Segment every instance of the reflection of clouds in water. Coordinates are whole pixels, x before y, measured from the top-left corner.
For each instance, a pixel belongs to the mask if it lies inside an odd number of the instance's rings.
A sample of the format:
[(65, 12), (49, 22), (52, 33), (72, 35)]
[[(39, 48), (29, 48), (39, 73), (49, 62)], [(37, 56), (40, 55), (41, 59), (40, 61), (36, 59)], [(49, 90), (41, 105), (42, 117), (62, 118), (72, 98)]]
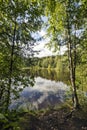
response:
[[(26, 106), (30, 108), (28, 109), (37, 109), (45, 107), (49, 105), (50, 103), (50, 105), (54, 105), (64, 101), (64, 99), (65, 91), (69, 90), (69, 87), (65, 84), (62, 82), (57, 82), (49, 80), (39, 77), (35, 78), (36, 83), (35, 83), (34, 87), (26, 87), (21, 94), (21, 96), (17, 103), (18, 105), (19, 103), (19, 107), (23, 106), (22, 107)], [(27, 104), (30, 103), (30, 105)]]
[(58, 82), (53, 81), (41, 78), (42, 77), (38, 77), (36, 78), (35, 79), (36, 83), (35, 83), (34, 87), (30, 88), (30, 87), (24, 89), (24, 91), (37, 91), (44, 92), (48, 92), (52, 91), (53, 92), (57, 92), (59, 90), (66, 90), (70, 88), (67, 86), (67, 85), (60, 81)]
[(48, 96), (48, 93), (47, 92), (43, 92), (45, 93), (37, 100), (38, 104), (43, 102)]
[(39, 108), (39, 104), (43, 103), (46, 98), (48, 97), (48, 93), (47, 92), (43, 92), (45, 93), (41, 96), (40, 95), (40, 99), (39, 97), (36, 101), (32, 102), (32, 104), (33, 108), (38, 109)]

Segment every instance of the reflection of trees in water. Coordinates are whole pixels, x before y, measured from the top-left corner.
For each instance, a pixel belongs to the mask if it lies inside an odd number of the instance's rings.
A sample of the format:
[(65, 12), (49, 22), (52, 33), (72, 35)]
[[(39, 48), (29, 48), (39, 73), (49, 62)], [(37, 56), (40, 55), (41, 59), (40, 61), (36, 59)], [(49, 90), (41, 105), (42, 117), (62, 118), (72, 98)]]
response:
[(62, 81), (67, 83), (69, 80), (69, 73), (67, 72), (68, 73), (64, 72), (60, 72), (55, 70), (47, 69), (36, 69), (38, 70), (33, 69), (35, 70), (30, 70), (30, 74), (36, 77), (40, 76), (40, 77), (52, 80), (58, 81)]

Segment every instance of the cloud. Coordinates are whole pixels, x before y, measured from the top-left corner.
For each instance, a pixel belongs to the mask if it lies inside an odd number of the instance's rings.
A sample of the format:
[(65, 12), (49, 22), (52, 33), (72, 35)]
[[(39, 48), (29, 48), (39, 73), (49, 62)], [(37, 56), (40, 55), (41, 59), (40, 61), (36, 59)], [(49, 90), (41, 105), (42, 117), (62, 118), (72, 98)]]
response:
[[(45, 37), (47, 38), (41, 39), (42, 40), (38, 41), (36, 47), (35, 45), (33, 49), (35, 50), (33, 51), (38, 51), (38, 54), (35, 54), (35, 57), (43, 57), (55, 55), (61, 54), (65, 54), (64, 53), (67, 49), (67, 47), (66, 46), (62, 46), (59, 48), (61, 49), (56, 52), (53, 52), (51, 48), (51, 50), (46, 47), (47, 46), (45, 46), (48, 42), (49, 44), (50, 38)], [(43, 28), (40, 32), (39, 30), (37, 34), (33, 34), (36, 35), (33, 37), (39, 37), (37, 38), (44, 37), (46, 36), (46, 32)]]

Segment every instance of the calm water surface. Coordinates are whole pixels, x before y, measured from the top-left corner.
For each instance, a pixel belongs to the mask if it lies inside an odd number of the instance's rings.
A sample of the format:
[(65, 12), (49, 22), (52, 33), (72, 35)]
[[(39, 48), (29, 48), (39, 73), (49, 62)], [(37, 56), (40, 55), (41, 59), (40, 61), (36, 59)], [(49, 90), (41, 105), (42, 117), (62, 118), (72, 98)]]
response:
[[(45, 71), (47, 72), (39, 72), (39, 74), (36, 73), (35, 78), (35, 83), (33, 87), (29, 87), (31, 86), (24, 88), (24, 89), (21, 94), (20, 98), (12, 103), (11, 108), (16, 108), (20, 109), (18, 108), (29, 109), (41, 109), (57, 105), (59, 105), (59, 104), (64, 102), (66, 96), (66, 92), (69, 90), (69, 86), (68, 86), (61, 80), (63, 79), (64, 81), (64, 74), (62, 77), (58, 75), (56, 74), (58, 73), (49, 72)], [(68, 78), (65, 78), (65, 82), (68, 81)], [(59, 76), (60, 79), (60, 77), (63, 78), (58, 80), (60, 81), (57, 81)], [(53, 78), (56, 77), (55, 79)]]

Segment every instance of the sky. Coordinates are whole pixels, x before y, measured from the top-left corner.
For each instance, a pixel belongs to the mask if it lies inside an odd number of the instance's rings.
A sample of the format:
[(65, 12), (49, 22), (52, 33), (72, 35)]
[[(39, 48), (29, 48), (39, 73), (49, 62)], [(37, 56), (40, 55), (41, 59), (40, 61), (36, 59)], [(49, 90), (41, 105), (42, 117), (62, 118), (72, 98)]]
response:
[[(40, 31), (36, 32), (38, 33), (33, 34), (34, 38), (37, 39), (42, 37), (46, 37), (45, 38), (40, 40), (41, 41), (36, 42), (39, 43), (35, 46), (34, 47), (34, 51), (41, 51), (37, 54), (35, 54), (35, 57), (43, 57), (55, 55), (61, 54), (65, 54), (63, 53), (67, 50), (66, 46), (60, 47), (60, 53), (59, 50), (56, 52), (55, 53), (51, 50), (46, 47), (46, 44), (49, 43), (50, 39), (51, 38), (47, 38), (46, 34), (47, 32), (46, 31), (46, 27), (45, 29), (43, 24), (43, 26)], [(48, 20), (48, 18), (44, 16), (41, 17), (43, 22), (44, 22), (45, 25), (46, 24)]]
[[(39, 58), (43, 57), (55, 55), (61, 54), (65, 54), (63, 53), (67, 50), (66, 46), (64, 46), (60, 48), (60, 53), (59, 51), (55, 52), (53, 52), (53, 51), (48, 49), (46, 46), (46, 44), (51, 40), (48, 38), (44, 38), (46, 39), (43, 39), (37, 42), (37, 44), (34, 48), (35, 51), (41, 51), (37, 53), (39, 54), (35, 54), (35, 57), (41, 57)], [(46, 32), (43, 28), (42, 30), (37, 33), (39, 34), (34, 34), (34, 38), (36, 36), (37, 37), (44, 37), (46, 34)], [(37, 35), (38, 35), (39, 36), (37, 36)]]
[[(34, 34), (34, 39), (36, 36), (36, 39), (41, 37), (45, 37), (46, 38), (39, 41), (38, 42), (38, 43), (34, 48), (35, 51), (41, 51), (37, 54), (35, 54), (35, 57), (43, 57), (55, 55), (62, 54), (60, 55), (64, 54), (64, 53), (67, 49), (66, 45), (60, 47), (60, 52), (59, 50), (56, 52), (55, 53), (51, 50), (49, 50), (46, 46), (47, 43), (49, 43), (50, 39), (46, 37), (46, 28), (42, 27), (41, 31), (37, 31), (39, 32), (36, 34)], [(84, 30), (81, 29), (76, 31), (73, 30), (73, 34), (76, 33), (75, 35), (78, 37), (81, 37), (81, 35)], [(47, 17), (43, 16), (42, 15), (42, 19), (45, 24), (46, 24), (48, 20)]]

